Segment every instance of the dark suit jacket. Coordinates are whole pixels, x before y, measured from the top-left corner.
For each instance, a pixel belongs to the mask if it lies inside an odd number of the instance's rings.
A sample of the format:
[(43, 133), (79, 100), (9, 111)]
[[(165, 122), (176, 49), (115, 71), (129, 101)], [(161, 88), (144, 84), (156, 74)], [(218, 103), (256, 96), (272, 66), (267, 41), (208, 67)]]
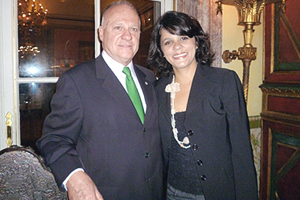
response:
[[(186, 111), (185, 126), (187, 132), (193, 133), (189, 137), (192, 148), (193, 157), (206, 200), (237, 200), (257, 199), (258, 193), (257, 189), (256, 176), (250, 139), (250, 134), (248, 118), (241, 84), (237, 75), (232, 71), (224, 69), (198, 65), (193, 81)], [(156, 89), (159, 106), (159, 122), (162, 140), (165, 166), (168, 167), (168, 156), (173, 134), (170, 120), (171, 116), (170, 105), (170, 93), (165, 93), (165, 88), (167, 84), (171, 83), (172, 77), (160, 79), (157, 84)]]
[(162, 199), (162, 173), (163, 169), (161, 143), (158, 127), (158, 109), (156, 97), (153, 85), (155, 80), (154, 72), (139, 66), (135, 66), (135, 70), (145, 96), (147, 107), (144, 124), (142, 124), (128, 95), (119, 81), (100, 56), (96, 60), (81, 64), (72, 68), (62, 75), (57, 84), (57, 90), (52, 100), (51, 105), (52, 110), (45, 120), (42, 138), (36, 143), (42, 155), (54, 174), (58, 185), (61, 185), (65, 178), (76, 168), (83, 168), (92, 179), (105, 199), (113, 200), (118, 199)]

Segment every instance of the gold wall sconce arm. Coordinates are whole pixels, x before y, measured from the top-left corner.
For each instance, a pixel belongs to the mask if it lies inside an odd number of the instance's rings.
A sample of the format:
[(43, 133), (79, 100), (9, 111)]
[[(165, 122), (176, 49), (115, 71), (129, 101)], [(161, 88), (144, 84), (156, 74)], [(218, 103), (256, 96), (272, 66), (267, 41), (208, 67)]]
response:
[(254, 33), (254, 26), (261, 25), (260, 17), (265, 5), (271, 3), (282, 3), (282, 9), (285, 10), (285, 0), (220, 0), (216, 2), (218, 4), (217, 13), (222, 13), (222, 4), (229, 5), (233, 5), (237, 7), (239, 20), (238, 25), (244, 26), (243, 34), (244, 36), (244, 46), (239, 48), (238, 47), (238, 51), (234, 50), (233, 51), (225, 50), (222, 55), (222, 58), (225, 63), (229, 63), (237, 58), (242, 61), (243, 65), (243, 77), (242, 82), (246, 104), (248, 100), (249, 77), (250, 67), (251, 61), (256, 59), (257, 48), (252, 46), (252, 40)]

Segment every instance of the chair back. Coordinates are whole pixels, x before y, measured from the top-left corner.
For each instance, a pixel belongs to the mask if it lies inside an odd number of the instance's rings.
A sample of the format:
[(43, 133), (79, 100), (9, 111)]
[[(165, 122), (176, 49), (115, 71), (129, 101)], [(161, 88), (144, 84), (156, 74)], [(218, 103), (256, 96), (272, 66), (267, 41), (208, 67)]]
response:
[(43, 159), (36, 154), (31, 149), (23, 147), (15, 146), (9, 147), (0, 151), (0, 199), (13, 200), (19, 199), (26, 200), (67, 200), (68, 198), (66, 192), (60, 191), (50, 170), (50, 169), (45, 166)]

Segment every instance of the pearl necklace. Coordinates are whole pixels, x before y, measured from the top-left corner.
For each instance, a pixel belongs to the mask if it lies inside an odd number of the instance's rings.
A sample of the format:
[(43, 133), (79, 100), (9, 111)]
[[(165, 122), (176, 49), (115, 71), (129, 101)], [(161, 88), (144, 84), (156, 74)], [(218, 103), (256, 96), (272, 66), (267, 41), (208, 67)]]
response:
[(180, 141), (178, 138), (178, 131), (176, 127), (176, 121), (174, 116), (175, 114), (175, 109), (174, 105), (175, 95), (176, 92), (180, 91), (180, 84), (176, 82), (175, 81), (175, 76), (173, 75), (172, 83), (168, 84), (165, 89), (165, 92), (170, 93), (171, 101), (171, 122), (173, 134), (175, 139), (180, 146), (181, 147), (187, 149), (191, 147), (188, 137), (184, 137), (183, 141)]

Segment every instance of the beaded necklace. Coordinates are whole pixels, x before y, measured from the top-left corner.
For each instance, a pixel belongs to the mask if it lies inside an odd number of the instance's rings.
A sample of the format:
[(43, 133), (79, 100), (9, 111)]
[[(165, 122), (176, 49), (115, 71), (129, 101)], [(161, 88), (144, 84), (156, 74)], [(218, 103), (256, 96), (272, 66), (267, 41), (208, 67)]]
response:
[(187, 149), (191, 147), (188, 137), (184, 137), (183, 141), (180, 141), (178, 138), (178, 131), (176, 127), (176, 121), (174, 116), (175, 114), (175, 109), (174, 105), (175, 95), (176, 92), (180, 91), (180, 84), (176, 82), (175, 81), (175, 76), (173, 75), (172, 83), (168, 84), (165, 89), (165, 92), (170, 93), (171, 101), (171, 122), (173, 134), (175, 139), (180, 146), (181, 147)]

